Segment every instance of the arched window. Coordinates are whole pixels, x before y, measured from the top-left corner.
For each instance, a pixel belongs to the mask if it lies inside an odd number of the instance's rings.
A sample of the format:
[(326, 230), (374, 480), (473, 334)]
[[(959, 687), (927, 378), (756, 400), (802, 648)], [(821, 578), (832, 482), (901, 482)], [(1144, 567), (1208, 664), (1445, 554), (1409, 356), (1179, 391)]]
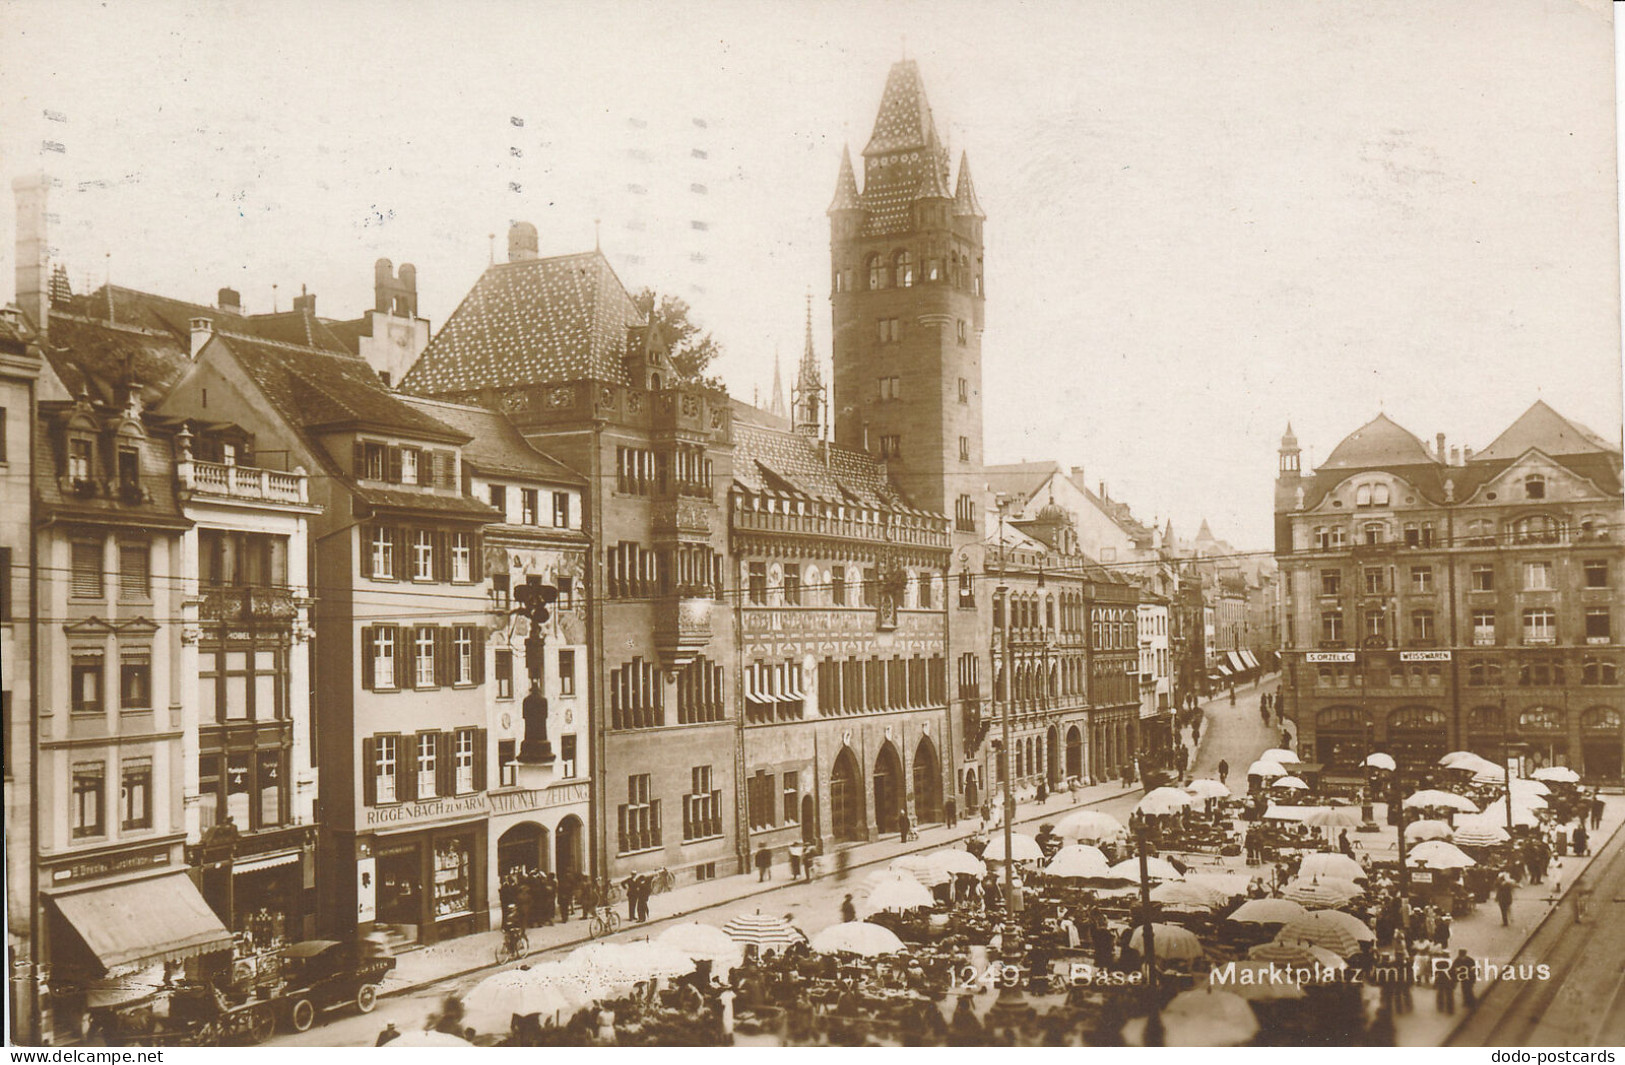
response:
[(1524, 479), (1525, 496), (1529, 499), (1537, 500), (1546, 498), (1546, 478), (1540, 474), (1532, 474)]
[(1583, 663), (1582, 682), (1586, 685), (1618, 685), (1618, 668), (1616, 663), (1610, 659), (1592, 656), (1587, 656)]
[(1372, 502), (1372, 490), (1371, 486), (1362, 484), (1357, 487), (1356, 492), (1356, 506), (1361, 507), (1371, 506)]
[(1517, 720), (1518, 730), (1524, 732), (1561, 732), (1564, 727), (1564, 716), (1561, 709), (1552, 707), (1537, 707), (1521, 712)]
[(927, 261), (925, 269), (925, 280), (933, 283), (939, 281), (941, 277), (941, 260), (937, 258), (932, 258)]
[(1619, 711), (1608, 707), (1595, 707), (1585, 711), (1581, 718), (1580, 723), (1582, 730), (1589, 732), (1599, 732), (1618, 733), (1621, 728), (1621, 715)]
[(1318, 685), (1322, 687), (1331, 687), (1334, 683), (1334, 674), (1332, 669), (1323, 666), (1318, 671)]
[(1388, 486), (1384, 484), (1376, 484), (1372, 490), (1372, 504), (1376, 506), (1385, 506), (1389, 504), (1390, 500), (1390, 491)]
[(1557, 543), (1561, 538), (1563, 530), (1562, 523), (1549, 515), (1537, 514), (1520, 518), (1512, 524), (1512, 541), (1517, 544), (1544, 543)]
[(871, 255), (866, 262), (868, 278), (868, 289), (877, 290), (884, 288), (885, 274), (884, 262), (879, 255)]
[(1381, 545), (1386, 540), (1385, 525), (1380, 522), (1371, 522), (1363, 526), (1363, 543), (1369, 546)]
[(1325, 731), (1332, 730), (1351, 730), (1364, 728), (1364, 721), (1360, 711), (1352, 707), (1331, 707), (1318, 712), (1316, 719), (1317, 730)]
[(906, 250), (898, 252), (894, 258), (894, 268), (895, 286), (901, 288), (912, 287), (915, 281), (913, 260), (911, 254)]
[(1391, 712), (1388, 719), (1389, 730), (1424, 730), (1443, 729), (1447, 726), (1444, 714), (1436, 709), (1424, 707), (1405, 707)]
[(1469, 710), (1467, 718), (1467, 724), (1470, 731), (1477, 732), (1498, 732), (1502, 729), (1503, 718), (1500, 708), (1493, 706), (1481, 706)]
[(1481, 519), (1470, 522), (1466, 526), (1464, 539), (1467, 546), (1493, 546), (1496, 539), (1493, 526), (1490, 521)]
[(1607, 541), (1610, 537), (1610, 525), (1606, 518), (1595, 515), (1587, 515), (1580, 520), (1579, 527), (1579, 539), (1587, 541)]

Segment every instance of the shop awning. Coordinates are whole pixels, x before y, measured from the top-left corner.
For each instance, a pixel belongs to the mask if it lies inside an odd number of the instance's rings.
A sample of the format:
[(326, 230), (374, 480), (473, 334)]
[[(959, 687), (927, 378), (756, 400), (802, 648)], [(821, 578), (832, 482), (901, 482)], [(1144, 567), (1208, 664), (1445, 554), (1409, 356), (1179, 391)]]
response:
[(747, 701), (754, 703), (766, 703), (772, 700), (759, 690), (757, 683), (757, 672), (753, 669), (747, 669), (744, 674)]
[(1236, 651), (1227, 652), (1227, 656), (1233, 672), (1244, 672), (1249, 668), (1240, 653)]
[(232, 870), (234, 874), (250, 873), (298, 863), (302, 854), (298, 851), (290, 851), (285, 853), (239, 860), (234, 862)]
[(1232, 672), (1231, 668), (1226, 663), (1220, 662), (1216, 666), (1217, 675), (1221, 677), (1229, 676)]
[(184, 959), (232, 947), (233, 939), (185, 873), (177, 873), (66, 895), (52, 895), (52, 901), (65, 920), (72, 926), (92, 954), (108, 969), (139, 964), (147, 965)]
[(1241, 652), (1243, 659), (1249, 668), (1256, 669), (1260, 668), (1260, 663), (1254, 654), (1249, 650), (1245, 650)]

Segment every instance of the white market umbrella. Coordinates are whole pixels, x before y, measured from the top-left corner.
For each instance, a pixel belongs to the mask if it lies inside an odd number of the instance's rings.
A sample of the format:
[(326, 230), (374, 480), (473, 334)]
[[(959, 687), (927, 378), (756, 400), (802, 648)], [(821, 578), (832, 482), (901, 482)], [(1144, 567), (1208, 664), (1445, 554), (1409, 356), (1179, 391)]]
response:
[(1352, 881), (1364, 879), (1367, 875), (1363, 867), (1356, 861), (1341, 853), (1329, 852), (1318, 852), (1304, 856), (1298, 872), (1298, 878), (1329, 877)]
[(1210, 911), (1223, 904), (1228, 898), (1203, 885), (1182, 881), (1166, 881), (1153, 888), (1150, 893), (1151, 901), (1175, 909)]
[(1251, 886), (1251, 878), (1245, 873), (1188, 872), (1184, 877), (1184, 882), (1196, 884), (1209, 889), (1228, 900), (1245, 896)]
[(1352, 828), (1360, 826), (1362, 822), (1361, 814), (1356, 807), (1320, 807), (1304, 817), (1302, 823), (1309, 827), (1333, 829)]
[(860, 921), (830, 925), (814, 935), (810, 942), (811, 949), (823, 953), (843, 953), (873, 956), (904, 950), (904, 944), (893, 932), (881, 926)]
[(1247, 901), (1230, 914), (1227, 919), (1235, 922), (1253, 924), (1284, 924), (1305, 915), (1308, 911), (1302, 904), (1283, 898), (1261, 898)]
[(1344, 958), (1358, 949), (1360, 943), (1373, 941), (1376, 935), (1355, 917), (1333, 908), (1313, 911), (1284, 925), (1275, 938), (1282, 942), (1303, 942), (1320, 946)]
[(1498, 822), (1483, 814), (1460, 818), (1452, 835), (1452, 842), (1459, 846), (1486, 847), (1508, 842), (1511, 838), (1504, 827), (1504, 821)]
[(968, 851), (950, 848), (937, 851), (928, 856), (928, 860), (934, 868), (948, 876), (964, 874), (981, 877), (987, 871), (982, 861)]
[(1448, 766), (1442, 767), (1453, 771), (1470, 773), (1476, 776), (1485, 775), (1504, 774), (1504, 768), (1499, 764), (1473, 753), (1467, 753)]
[(1062, 847), (1044, 868), (1044, 872), (1051, 876), (1067, 879), (1103, 879), (1111, 877), (1110, 866), (1102, 852), (1093, 846), (1078, 844), (1071, 844)]
[[(1165, 859), (1158, 857), (1147, 857), (1147, 876), (1153, 880), (1183, 880), (1183, 875)], [(1140, 859), (1136, 856), (1124, 860), (1111, 867), (1108, 873), (1109, 877), (1138, 881), (1140, 877)]]
[(933, 864), (929, 855), (919, 854), (911, 854), (896, 858), (888, 865), (890, 870), (911, 876), (925, 887), (929, 888), (945, 883), (952, 878), (947, 873)]
[(1545, 798), (1551, 794), (1551, 788), (1546, 782), (1536, 779), (1520, 779), (1511, 780), (1511, 792), (1517, 798), (1529, 795)]
[(1309, 790), (1309, 786), (1307, 782), (1298, 777), (1289, 775), (1275, 780), (1271, 786), (1285, 789), (1303, 791)]
[(1564, 766), (1551, 766), (1535, 769), (1531, 775), (1533, 779), (1553, 783), (1575, 784), (1580, 781), (1579, 775), (1571, 768)]
[(1175, 813), (1193, 805), (1193, 797), (1182, 790), (1170, 787), (1159, 787), (1148, 793), (1141, 799), (1136, 808), (1140, 813), (1150, 815), (1163, 815)]
[(1397, 767), (1395, 760), (1391, 755), (1381, 752), (1370, 754), (1364, 761), (1365, 766), (1388, 771), (1394, 771)]
[(532, 978), (530, 970), (511, 969), (496, 973), (477, 984), (463, 996), (464, 1025), (485, 1034), (501, 1034), (509, 1032), (513, 1016), (535, 1014), (554, 1016), (577, 1009), (583, 1003), (555, 983)]
[(1270, 760), (1260, 759), (1252, 764), (1247, 771), (1247, 776), (1258, 776), (1263, 778), (1270, 779), (1286, 776), (1288, 772), (1278, 763)]
[(697, 922), (686, 922), (673, 925), (661, 932), (655, 941), (680, 951), (695, 960), (710, 960), (723, 970), (737, 966), (742, 956), (742, 948), (721, 929), (714, 926)]
[(1436, 839), (1423, 842), (1410, 849), (1407, 856), (1407, 864), (1435, 869), (1467, 868), (1478, 864), (1452, 843)]
[(1300, 760), (1295, 752), (1282, 748), (1272, 748), (1264, 751), (1258, 756), (1258, 760), (1278, 763), (1283, 765), (1290, 764), (1298, 764)]
[(1056, 834), (1066, 839), (1073, 839), (1085, 842), (1096, 842), (1115, 839), (1127, 834), (1125, 828), (1117, 818), (1103, 811), (1086, 809), (1069, 814), (1059, 822), (1054, 830)]
[(860, 908), (862, 915), (867, 916), (884, 911), (902, 911), (933, 907), (935, 900), (930, 891), (912, 877), (898, 876), (875, 887), (869, 894)]
[(1326, 969), (1339, 970), (1347, 968), (1346, 962), (1340, 956), (1322, 947), (1299, 940), (1287, 941), (1277, 939), (1254, 947), (1248, 951), (1248, 959), (1272, 961), (1284, 964), (1302, 966), (1320, 965)]
[(1454, 834), (1454, 830), (1443, 821), (1426, 819), (1411, 822), (1404, 827), (1406, 842), (1414, 842), (1418, 843), (1430, 840), (1450, 840)]
[(1351, 881), (1335, 877), (1312, 877), (1307, 880), (1300, 878), (1286, 884), (1281, 891), (1281, 897), (1301, 905), (1307, 910), (1332, 909), (1343, 906), (1362, 893), (1362, 889)]
[(1438, 759), (1437, 764), (1444, 768), (1453, 768), (1459, 762), (1463, 760), (1469, 760), (1481, 757), (1470, 751), (1460, 750), (1449, 752)]
[(1477, 813), (1479, 808), (1470, 800), (1452, 792), (1433, 789), (1425, 789), (1416, 792), (1404, 799), (1403, 807), (1407, 809), (1439, 809), (1454, 810), (1466, 813)]
[(1227, 785), (1216, 780), (1208, 778), (1200, 778), (1192, 781), (1187, 785), (1185, 790), (1195, 797), (1201, 799), (1228, 798), (1232, 793)]
[[(1178, 993), (1160, 1012), (1160, 1023), (1163, 1030), (1162, 1044), (1169, 1047), (1234, 1047), (1246, 1043), (1257, 1035), (1259, 1026), (1252, 1009), (1242, 997), (1228, 991), (1217, 991), (1208, 987)], [(1143, 1045), (1148, 1018), (1132, 1018), (1122, 1029), (1125, 1041), (1135, 1045)]]
[(781, 950), (804, 939), (803, 934), (786, 919), (776, 915), (764, 915), (758, 909), (753, 915), (737, 915), (724, 924), (723, 930), (732, 940), (743, 945), (755, 945), (761, 950), (771, 949)]
[[(1515, 797), (1512, 806), (1512, 824), (1519, 826), (1533, 826), (1538, 825), (1539, 819), (1533, 807)], [(1499, 799), (1485, 807), (1481, 815), (1486, 822), (1504, 826), (1508, 823), (1506, 799)]]
[[(1011, 832), (1011, 847), (1015, 862), (1038, 861), (1043, 860), (1043, 852), (1032, 836), (1017, 832)], [(984, 862), (1005, 862), (1004, 835), (1002, 831), (995, 834), (983, 854)]]
[[(1176, 960), (1193, 961), (1204, 957), (1204, 951), (1200, 939), (1191, 931), (1181, 926), (1156, 922), (1152, 925), (1154, 949), (1158, 960)], [(1144, 925), (1137, 925), (1130, 937), (1129, 947), (1144, 955)]]

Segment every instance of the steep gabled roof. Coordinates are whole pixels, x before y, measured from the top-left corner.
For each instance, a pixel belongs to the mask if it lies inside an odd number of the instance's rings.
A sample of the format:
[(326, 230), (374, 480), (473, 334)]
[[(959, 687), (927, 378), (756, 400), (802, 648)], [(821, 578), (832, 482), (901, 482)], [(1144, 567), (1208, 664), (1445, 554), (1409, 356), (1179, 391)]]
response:
[(1538, 400), (1486, 447), (1474, 455), (1473, 462), (1516, 459), (1532, 448), (1553, 457), (1604, 452), (1620, 453), (1619, 445), (1606, 440), (1591, 430), (1562, 416), (1542, 400)]
[(585, 483), (582, 477), (528, 442), (506, 415), (483, 407), (403, 395), (401, 401), (428, 416), (471, 437), (461, 448), (465, 460), (483, 473), (523, 477), (579, 486)]
[(629, 385), (625, 363), (629, 328), (647, 324), (601, 251), (497, 264), (488, 267), (403, 380), (401, 389), (425, 396), (587, 378)]
[(916, 61), (902, 60), (891, 66), (871, 137), (863, 152), (866, 157), (896, 152), (918, 150), (935, 142), (934, 120)]
[(1433, 463), (1439, 462), (1421, 440), (1382, 413), (1344, 438), (1318, 470), (1353, 469)]
[(1031, 499), (1045, 483), (1062, 472), (1060, 466), (1051, 460), (986, 466), (982, 470), (989, 490), (995, 495), (1019, 496), (1023, 503)]
[(739, 420), (734, 421), (733, 479), (736, 485), (753, 493), (778, 493), (793, 492), (821, 502), (918, 514), (923, 512), (910, 507), (886, 478), (882, 468), (869, 455), (830, 443), (816, 441), (800, 433)]

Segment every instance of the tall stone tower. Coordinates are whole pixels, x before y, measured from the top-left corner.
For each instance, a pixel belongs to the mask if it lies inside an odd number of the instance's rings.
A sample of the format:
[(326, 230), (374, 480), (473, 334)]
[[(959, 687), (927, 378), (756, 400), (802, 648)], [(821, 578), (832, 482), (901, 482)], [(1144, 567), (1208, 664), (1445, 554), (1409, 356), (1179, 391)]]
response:
[(1274, 508), (1276, 527), (1276, 553), (1287, 553), (1291, 551), (1291, 525), (1290, 514), (1301, 505), (1300, 495), (1304, 481), (1304, 474), (1301, 468), (1301, 451), (1296, 437), (1289, 422), (1278, 449), (1278, 473), (1274, 494)]
[(836, 442), (885, 459), (893, 481), (915, 506), (957, 516), (957, 523), (979, 523), (984, 481), (982, 472), (981, 337), (984, 323), (983, 220), (965, 156), (951, 192), (949, 154), (939, 138), (916, 63), (905, 59), (891, 67), (872, 135), (864, 151), (864, 186), (859, 190), (849, 154), (843, 150), (835, 197), (830, 207), (833, 322), (833, 417)]

